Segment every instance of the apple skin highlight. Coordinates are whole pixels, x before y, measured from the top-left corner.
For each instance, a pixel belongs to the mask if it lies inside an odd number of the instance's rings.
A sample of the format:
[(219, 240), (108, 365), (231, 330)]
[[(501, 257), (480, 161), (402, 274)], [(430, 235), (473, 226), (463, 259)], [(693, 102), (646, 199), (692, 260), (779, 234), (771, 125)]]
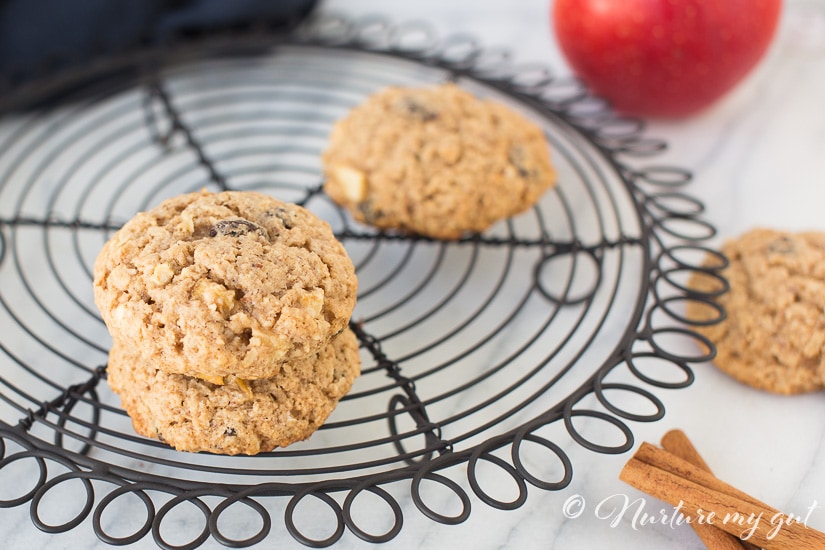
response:
[(776, 32), (782, 5), (780, 0), (555, 0), (551, 16), (559, 46), (574, 72), (595, 94), (608, 100), (616, 111), (628, 114), (659, 118), (682, 118), (703, 110), (718, 100), (738, 84), (757, 64), (765, 54)]

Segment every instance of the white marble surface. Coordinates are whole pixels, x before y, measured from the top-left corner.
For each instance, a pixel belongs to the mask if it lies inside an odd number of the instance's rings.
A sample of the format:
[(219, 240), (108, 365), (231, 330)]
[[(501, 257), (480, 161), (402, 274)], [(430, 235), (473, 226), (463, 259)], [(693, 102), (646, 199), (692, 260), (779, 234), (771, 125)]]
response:
[[(780, 32), (766, 59), (750, 77), (728, 97), (701, 115), (679, 122), (650, 122), (648, 134), (666, 139), (671, 148), (659, 160), (694, 171), (695, 180), (685, 191), (705, 201), (707, 219), (719, 229), (713, 244), (758, 225), (781, 228), (825, 230), (825, 72), (825, 1), (787, 1)], [(657, 441), (668, 429), (681, 428), (688, 433), (717, 476), (781, 510), (804, 516), (813, 504), (809, 526), (825, 531), (825, 406), (821, 394), (790, 397), (775, 396), (743, 387), (706, 365), (698, 367), (696, 381), (688, 390), (656, 391), (668, 410), (665, 418), (653, 424), (632, 424), (637, 441)], [(387, 548), (593, 548), (602, 546), (618, 549), (703, 548), (688, 526), (635, 525), (629, 513), (619, 520), (596, 518), (595, 505), (616, 495), (641, 496), (616, 479), (629, 454), (608, 457), (573, 448), (574, 479), (564, 491), (550, 493), (531, 489), (526, 505), (512, 512), (497, 511), (474, 500), (471, 518), (456, 527), (432, 523), (406, 503), (403, 531)], [(562, 75), (568, 72), (551, 35), (547, 0), (381, 2), (377, 0), (328, 0), (321, 8), (353, 16), (381, 13), (396, 21), (427, 20), (442, 34), (465, 32), (478, 36), (484, 45), (506, 45), (519, 61), (544, 63)], [(0, 531), (3, 548), (103, 548), (86, 523), (68, 534), (52, 537), (38, 532), (29, 520), (27, 507), (0, 510)], [(584, 513), (574, 519), (564, 517), (564, 503), (578, 494), (585, 503)], [(260, 547), (300, 548), (280, 529)], [(347, 532), (337, 548), (366, 548), (366, 544)], [(645, 503), (652, 513), (667, 507), (649, 498)], [(222, 547), (211, 540), (203, 548)], [(145, 540), (138, 547), (152, 547)]]

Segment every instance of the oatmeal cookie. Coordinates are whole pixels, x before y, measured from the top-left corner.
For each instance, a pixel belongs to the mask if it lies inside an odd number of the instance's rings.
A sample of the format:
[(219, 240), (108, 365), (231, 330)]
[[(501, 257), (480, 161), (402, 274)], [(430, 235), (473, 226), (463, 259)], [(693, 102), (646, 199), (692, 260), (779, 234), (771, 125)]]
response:
[[(740, 381), (755, 387), (781, 394), (791, 394), (814, 391), (825, 387), (825, 234), (816, 232), (790, 233), (766, 229), (756, 229), (724, 244), (722, 250), (731, 264), (721, 273), (729, 282), (730, 290), (716, 299), (727, 312), (727, 318), (719, 324), (695, 328), (717, 346), (717, 354), (713, 364)], [(710, 310), (697, 302), (692, 302), (687, 312), (690, 319), (701, 321), (708, 318)], [(713, 291), (713, 281), (695, 274), (690, 283), (691, 288), (704, 292)]]
[(108, 367), (108, 382), (121, 399), (122, 405), (131, 417), (136, 432), (169, 444), (178, 450), (191, 452), (204, 451), (222, 454), (255, 454), (306, 439), (322, 425), (339, 401), (349, 390), (360, 369), (357, 339), (350, 329), (345, 329), (315, 356), (286, 364), (274, 378), (253, 380), (230, 376), (220, 385), (185, 375), (165, 373), (133, 350), (116, 342), (111, 351)]
[(337, 203), (347, 208), (357, 220), (381, 228), (392, 228), (442, 239), (456, 239), (466, 232), (481, 232), (498, 220), (521, 213), (531, 207), (556, 180), (547, 143), (540, 128), (504, 105), (478, 99), (452, 83), (429, 88), (388, 88), (370, 97), (335, 125), (331, 133), (329, 146), (323, 155), (326, 193)]
[(158, 365), (163, 371), (221, 382), (221, 377), (238, 376), (247, 379), (271, 378), (279, 373), (283, 363), (311, 357), (326, 347), (332, 336), (347, 328), (356, 300), (357, 282), (352, 262), (327, 223), (302, 208), (256, 192), (198, 192), (171, 198), (150, 211), (138, 214), (117, 231), (101, 250), (94, 267), (94, 297), (113, 339), (140, 352), (142, 363)]

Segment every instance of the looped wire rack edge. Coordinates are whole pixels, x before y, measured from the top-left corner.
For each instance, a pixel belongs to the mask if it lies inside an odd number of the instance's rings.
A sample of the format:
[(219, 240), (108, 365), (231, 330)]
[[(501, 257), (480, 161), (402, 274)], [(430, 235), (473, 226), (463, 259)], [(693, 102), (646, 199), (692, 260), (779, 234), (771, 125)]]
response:
[[(227, 546), (244, 547), (264, 541), (281, 515), (286, 530), (299, 542), (316, 548), (336, 543), (347, 530), (370, 543), (392, 540), (404, 525), (401, 500), (410, 498), (419, 512), (441, 524), (458, 524), (470, 516), (473, 498), (503, 511), (524, 505), (529, 485), (549, 492), (564, 489), (572, 479), (571, 445), (611, 455), (633, 448), (632, 422), (656, 422), (666, 411), (653, 391), (688, 387), (695, 378), (690, 364), (712, 359), (714, 346), (692, 330), (683, 310), (690, 301), (706, 305), (716, 323), (725, 315), (711, 300), (726, 290), (724, 257), (704, 246), (715, 230), (702, 219), (703, 204), (680, 190), (692, 179), (688, 170), (654, 163), (666, 143), (646, 136), (641, 121), (617, 116), (574, 80), (558, 78), (544, 67), (518, 65), (504, 49), (484, 49), (470, 36), (436, 37), (424, 23), (394, 25), (380, 18), (353, 21), (332, 17), (313, 20), (286, 37), (255, 29), (109, 58), (31, 85), (5, 99), (0, 138), (0, 337), (0, 479), (31, 479), (30, 490), (0, 499), (0, 507), (29, 505), (37, 528), (61, 534), (90, 519), (100, 540), (120, 546), (151, 536), (163, 548), (196, 548), (211, 537)], [(166, 197), (199, 189), (257, 189), (304, 205), (329, 222), (356, 262), (360, 293), (352, 325), (361, 343), (363, 374), (324, 427), (308, 441), (250, 458), (179, 453), (136, 435), (105, 383), (108, 336), (91, 299), (91, 265), (100, 246), (126, 219)], [(371, 92), (388, 85), (417, 85), (452, 81), (479, 95), (507, 103), (543, 126), (559, 173), (559, 184), (531, 211), (497, 225), (489, 231), (450, 243), (374, 230), (354, 222), (322, 194), (319, 159), (330, 125)], [(301, 521), (301, 505), (309, 499), (325, 507), (332, 526), (319, 534)], [(183, 542), (170, 540), (168, 516), (200, 516), (204, 525)], [(384, 509), (382, 525), (365, 524), (356, 501), (367, 494)], [(491, 469), (512, 481), (517, 496), (502, 497), (484, 480)], [(718, 282), (714, 291), (700, 294), (687, 287), (688, 278), (699, 275)], [(144, 517), (124, 532), (113, 517)], [(66, 509), (57, 521), (50, 500), (62, 500)], [(685, 340), (697, 340), (696, 353), (684, 353)], [(227, 529), (222, 518), (231, 515), (236, 527)]]

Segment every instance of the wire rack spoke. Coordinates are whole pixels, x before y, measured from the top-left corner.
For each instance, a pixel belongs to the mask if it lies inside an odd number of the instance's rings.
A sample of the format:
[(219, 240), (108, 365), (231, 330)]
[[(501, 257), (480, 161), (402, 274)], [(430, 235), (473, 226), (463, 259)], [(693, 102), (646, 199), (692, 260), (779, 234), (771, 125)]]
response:
[(117, 230), (123, 225), (122, 223), (102, 222), (96, 222), (78, 219), (72, 220), (65, 220), (53, 217), (40, 218), (24, 216), (8, 219), (0, 219), (0, 227), (4, 226), (11, 227), (27, 227), (32, 226), (46, 229), (50, 229), (54, 228), (58, 229), (81, 230), (97, 230), (105, 232), (112, 232)]
[[(169, 94), (165, 91), (161, 84), (157, 83), (149, 87), (146, 93), (147, 98), (144, 104), (146, 112), (146, 122), (154, 140), (163, 147), (168, 147), (173, 135), (179, 133), (183, 136), (188, 147), (192, 149), (201, 165), (206, 169), (212, 182), (221, 190), (225, 190), (229, 188), (226, 177), (218, 171), (214, 162), (206, 153), (202, 145), (195, 135), (193, 131), (184, 121), (178, 109), (176, 109)], [(152, 114), (151, 103), (154, 99), (162, 104), (164, 116), (168, 119), (168, 130), (163, 133), (159, 132), (155, 118)]]

